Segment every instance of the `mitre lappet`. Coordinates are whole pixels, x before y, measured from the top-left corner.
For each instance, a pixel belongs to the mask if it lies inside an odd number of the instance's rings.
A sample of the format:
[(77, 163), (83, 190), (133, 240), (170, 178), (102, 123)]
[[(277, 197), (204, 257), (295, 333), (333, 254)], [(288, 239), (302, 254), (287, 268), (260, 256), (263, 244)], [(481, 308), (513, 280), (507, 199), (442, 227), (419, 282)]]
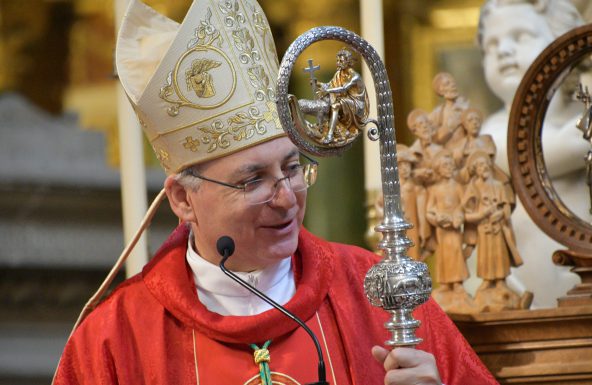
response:
[(174, 22), (138, 0), (132, 0), (123, 19), (117, 42), (116, 61), (118, 75), (146, 135), (166, 173), (173, 174), (187, 167), (230, 154), (242, 149), (285, 135), (278, 118), (275, 102), (275, 89), (278, 71), (278, 59), (269, 25), (261, 8), (255, 0), (232, 1), (194, 0), (182, 24)]

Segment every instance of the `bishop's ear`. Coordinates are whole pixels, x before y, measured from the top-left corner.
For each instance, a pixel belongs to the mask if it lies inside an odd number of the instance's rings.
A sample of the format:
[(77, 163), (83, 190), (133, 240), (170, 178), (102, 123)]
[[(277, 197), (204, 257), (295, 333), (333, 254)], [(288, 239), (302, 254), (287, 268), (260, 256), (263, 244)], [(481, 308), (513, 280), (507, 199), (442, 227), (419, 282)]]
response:
[(174, 174), (166, 178), (164, 185), (167, 196), (171, 209), (182, 222), (196, 222), (196, 219), (190, 195), (191, 189), (182, 185), (175, 177)]

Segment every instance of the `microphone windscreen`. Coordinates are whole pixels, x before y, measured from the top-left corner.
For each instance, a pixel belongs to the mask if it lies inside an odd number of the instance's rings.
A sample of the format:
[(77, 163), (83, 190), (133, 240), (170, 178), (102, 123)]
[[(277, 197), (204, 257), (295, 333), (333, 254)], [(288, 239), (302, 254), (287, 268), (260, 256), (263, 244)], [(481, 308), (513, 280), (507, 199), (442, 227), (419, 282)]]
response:
[(235, 247), (235, 244), (232, 238), (228, 236), (223, 236), (218, 239), (216, 244), (217, 250), (220, 255), (225, 256), (225, 252), (227, 252), (228, 257), (232, 255), (234, 251)]

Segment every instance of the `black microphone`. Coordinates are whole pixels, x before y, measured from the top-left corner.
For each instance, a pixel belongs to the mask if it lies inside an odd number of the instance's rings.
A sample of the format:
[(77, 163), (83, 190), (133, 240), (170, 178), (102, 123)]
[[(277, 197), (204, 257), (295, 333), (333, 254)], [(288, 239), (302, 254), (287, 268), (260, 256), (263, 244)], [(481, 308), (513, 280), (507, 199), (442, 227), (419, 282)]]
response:
[(229, 257), (233, 254), (235, 247), (233, 239), (228, 236), (223, 236), (218, 239), (216, 245), (218, 253), (223, 257), (219, 265), (221, 269), (225, 274), (245, 288), (273, 307), (278, 310), (301, 326), (311, 337), (315, 345), (319, 359), (318, 368), (318, 382), (307, 384), (308, 385), (330, 385), (326, 380), (326, 372), (325, 365), (321, 348), (317, 338), (310, 328), (301, 320), (282, 306), (277, 303), (260, 291), (250, 285), (235, 274), (227, 269), (224, 265)]

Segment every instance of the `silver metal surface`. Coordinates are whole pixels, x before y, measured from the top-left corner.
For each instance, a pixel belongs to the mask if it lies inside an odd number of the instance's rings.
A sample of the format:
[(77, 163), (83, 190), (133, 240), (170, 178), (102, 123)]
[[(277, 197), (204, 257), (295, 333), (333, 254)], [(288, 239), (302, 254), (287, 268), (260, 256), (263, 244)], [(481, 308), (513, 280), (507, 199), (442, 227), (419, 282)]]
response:
[(396, 155), (396, 146), (392, 94), (385, 67), (376, 50), (366, 41), (354, 33), (339, 27), (327, 26), (314, 28), (299, 36), (291, 45), (284, 56), (280, 65), (276, 96), (279, 117), (284, 129), (295, 144), (302, 150), (320, 156), (340, 155), (352, 145), (350, 143), (341, 147), (325, 147), (304, 136), (295, 128), (288, 102), (288, 87), (291, 73), (297, 58), (311, 44), (323, 40), (336, 40), (347, 44), (362, 56), (370, 69), (375, 84), (378, 116), (375, 122), (377, 128), (368, 129), (368, 136), (374, 140), (378, 135), (380, 150), (382, 188), (384, 199), (384, 221), (374, 229), (383, 235), (378, 247), (382, 252), (383, 259), (369, 270), (365, 278), (364, 286), (367, 297), (372, 305), (381, 307), (392, 315), (392, 319), (384, 325), (392, 334), (391, 338), (384, 343), (388, 346), (414, 346), (422, 340), (414, 335), (420, 321), (413, 319), (411, 312), (418, 306), (428, 300), (431, 292), (431, 281), (426, 264), (412, 260), (405, 253), (412, 243), (404, 234), (411, 226), (404, 218), (401, 206), (401, 197)]

